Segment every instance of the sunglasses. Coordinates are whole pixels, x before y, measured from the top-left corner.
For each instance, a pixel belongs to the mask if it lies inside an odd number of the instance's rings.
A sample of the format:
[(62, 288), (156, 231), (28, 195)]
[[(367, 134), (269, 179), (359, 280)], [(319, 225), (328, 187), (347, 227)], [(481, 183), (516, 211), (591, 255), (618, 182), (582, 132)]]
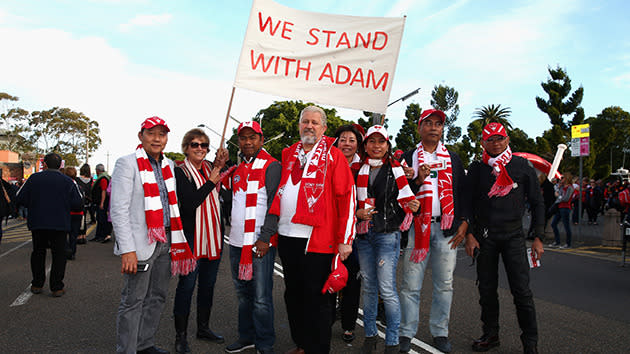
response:
[(506, 139), (506, 137), (504, 136), (492, 136), (494, 137), (489, 137), (486, 141), (491, 143), (494, 142), (500, 142)]
[(192, 142), (188, 145), (192, 148), (198, 148), (200, 146), (205, 149), (207, 149), (209, 147), (209, 143), (204, 143)]

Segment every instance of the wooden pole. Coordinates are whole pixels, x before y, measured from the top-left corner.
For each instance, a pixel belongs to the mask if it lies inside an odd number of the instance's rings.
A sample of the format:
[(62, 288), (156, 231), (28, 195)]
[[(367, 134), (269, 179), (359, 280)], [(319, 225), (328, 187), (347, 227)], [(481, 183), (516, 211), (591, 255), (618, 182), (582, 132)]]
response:
[(220, 143), (220, 147), (224, 147), (223, 146), (225, 139), (225, 135), (227, 126), (231, 111), (231, 108), (235, 91), (235, 87), (233, 86), (226, 116), (223, 130)]
[(383, 126), (384, 124), (385, 118), (385, 114), (381, 114), (381, 121), (380, 125)]

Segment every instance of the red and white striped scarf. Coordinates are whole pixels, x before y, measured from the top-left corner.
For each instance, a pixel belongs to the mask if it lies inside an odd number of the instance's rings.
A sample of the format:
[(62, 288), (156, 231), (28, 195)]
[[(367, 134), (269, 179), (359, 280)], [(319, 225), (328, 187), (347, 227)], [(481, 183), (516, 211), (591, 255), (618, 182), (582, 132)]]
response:
[[(195, 269), (196, 263), (184, 236), (179, 211), (175, 189), (175, 179), (167, 159), (162, 157), (161, 167), (164, 180), (167, 189), (170, 215), (171, 241), (171, 246), (170, 250), (171, 258), (171, 271), (173, 275), (186, 275)], [(167, 242), (165, 227), (163, 219), (163, 212), (159, 189), (152, 167), (145, 150), (140, 143), (135, 152), (141, 180), (143, 185), (144, 195), (145, 215), (147, 226), (149, 243), (158, 242)]]
[[(389, 159), (398, 190), (398, 196), (397, 200), (400, 206), (402, 207), (406, 214), (404, 219), (400, 226), (400, 230), (404, 231), (408, 230), (413, 219), (413, 212), (408, 208), (407, 203), (415, 198), (408, 184), (404, 171), (398, 162), (392, 159)], [(368, 188), (370, 168), (371, 167), (367, 159), (358, 172), (356, 183), (357, 189), (358, 209), (365, 209), (365, 202), (368, 196)], [(357, 226), (357, 234), (364, 234), (368, 232), (369, 226), (369, 221), (363, 219)]]
[[(194, 253), (196, 259), (203, 258), (211, 260), (219, 259), (221, 254), (222, 245), (221, 224), (219, 194), (218, 192), (220, 183), (218, 183), (196, 209), (195, 214)], [(182, 166), (186, 175), (193, 181), (197, 189), (201, 188), (208, 180), (212, 169), (210, 162), (206, 160), (202, 161), (202, 168), (203, 174), (198, 171), (186, 157)]]
[(506, 195), (514, 188), (514, 184), (505, 167), (511, 160), (512, 154), (509, 144), (506, 149), (500, 154), (494, 158), (487, 154), (486, 149), (483, 150), (482, 161), (486, 164), (492, 167), (492, 173), (496, 178), (495, 182), (488, 193), (488, 197), (492, 197), (494, 196), (501, 197)]
[[(415, 217), (414, 228), (415, 237), (414, 242), (414, 248), (410, 257), (410, 261), (418, 263), (424, 260), (428, 254), (430, 242), (433, 198), (433, 191), (431, 179), (426, 177), (416, 196), (420, 201), (420, 207), (421, 213)], [(441, 211), (441, 229), (446, 230), (451, 228), (454, 217), (454, 208), (452, 184), (452, 165), (449, 152), (440, 141), (436, 149), (436, 154), (438, 158), (446, 161), (446, 168), (438, 171), (438, 196), (440, 201)], [(417, 149), (417, 161), (419, 167), (424, 163), (424, 148), (421, 142)]]
[[(307, 162), (302, 173), (301, 183), (296, 207), (296, 211), (291, 221), (296, 223), (313, 226), (319, 226), (327, 222), (325, 219), (326, 211), (326, 204), (323, 198), (330, 151), (335, 139), (323, 135), (322, 137), (314, 148), (313, 154)], [(303, 152), (303, 143), (300, 141), (288, 148), (291, 158), (285, 168), (283, 163), (283, 172), (276, 196), (269, 213), (275, 215), (280, 215), (280, 201), (285, 186), (291, 175), (300, 156)]]
[(261, 149), (252, 163), (247, 176), (246, 205), (245, 213), (244, 232), (243, 246), (241, 252), (241, 256), (239, 264), (239, 271), (238, 278), (242, 280), (251, 280), (253, 275), (253, 246), (256, 240), (256, 210), (260, 185), (264, 184), (265, 172), (264, 168), (268, 162), (274, 160), (264, 149)]

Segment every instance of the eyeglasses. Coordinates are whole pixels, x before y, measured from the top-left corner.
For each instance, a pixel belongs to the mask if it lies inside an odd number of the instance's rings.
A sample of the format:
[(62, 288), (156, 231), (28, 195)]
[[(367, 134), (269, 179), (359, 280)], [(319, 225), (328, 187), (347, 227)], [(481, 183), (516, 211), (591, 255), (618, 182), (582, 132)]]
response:
[(192, 148), (198, 148), (200, 146), (205, 149), (207, 149), (209, 147), (209, 143), (204, 143), (192, 142), (188, 145)]
[(496, 142), (500, 142), (506, 139), (506, 137), (504, 136), (492, 136), (494, 137), (489, 137), (486, 141), (491, 143)]

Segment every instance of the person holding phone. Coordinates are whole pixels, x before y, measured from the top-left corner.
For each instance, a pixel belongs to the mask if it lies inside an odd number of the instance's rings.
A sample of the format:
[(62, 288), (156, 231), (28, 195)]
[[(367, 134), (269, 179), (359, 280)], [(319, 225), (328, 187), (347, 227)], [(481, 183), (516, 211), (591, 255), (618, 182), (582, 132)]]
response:
[(365, 337), (361, 353), (372, 353), (376, 351), (377, 339), (376, 319), (379, 293), (383, 300), (387, 325), (385, 341), (385, 353), (399, 353), (399, 328), (401, 312), (396, 283), (396, 272), (400, 250), (401, 232), (410, 228), (413, 213), (417, 211), (420, 205), (409, 186), (402, 167), (392, 156), (391, 145), (387, 131), (383, 126), (376, 125), (369, 128), (364, 141), (364, 148), (367, 156), (358, 173), (356, 182), (358, 205), (356, 215), (358, 219), (356, 245), (363, 282), (362, 297), (363, 295)]
[[(111, 217), (116, 236), (114, 253), (121, 256), (121, 267), (124, 283), (117, 315), (116, 342), (116, 352), (121, 353), (168, 353), (157, 346), (155, 337), (167, 294), (170, 275), (186, 275), (195, 269), (196, 261), (185, 239), (179, 212), (174, 174), (174, 163), (162, 153), (168, 141), (169, 129), (165, 121), (158, 117), (149, 117), (141, 124), (138, 136), (140, 144), (134, 153), (119, 158), (116, 162), (111, 182)], [(138, 265), (149, 268), (144, 271), (138, 272)]]
[(510, 139), (503, 125), (496, 123), (489, 123), (483, 130), (481, 144), (483, 148), (482, 160), (473, 162), (469, 167), (467, 179), (467, 188), (471, 191), (470, 198), (473, 213), (471, 231), (466, 237), (465, 248), (468, 255), (474, 257), (476, 250), (480, 250), (477, 257), (477, 271), (483, 333), (481, 337), (473, 342), (472, 347), (473, 351), (486, 351), (499, 345), (499, 304), (497, 291), (498, 283), (498, 267), (499, 255), (503, 260), (522, 333), (520, 337), (526, 354), (537, 353), (537, 332), (536, 313), (532, 293), (529, 287), (529, 267), (522, 222), (527, 203), (530, 207), (535, 238), (531, 247), (533, 262), (539, 261), (544, 252), (542, 240), (545, 221), (545, 207), (539, 183), (533, 167), (526, 159), (513, 155), (509, 146)]
[(420, 212), (414, 219), (414, 223), (409, 232), (407, 247), (403, 251), (402, 267), (403, 275), (400, 293), (402, 313), (400, 335), (401, 352), (410, 352), (411, 339), (416, 335), (419, 321), (420, 292), (422, 287), (426, 269), (431, 262), (433, 289), (429, 325), (435, 347), (445, 353), (451, 352), (452, 346), (448, 339), (451, 303), (453, 296), (453, 273), (456, 266), (457, 254), (456, 246), (464, 239), (468, 226), (469, 211), (466, 207), (464, 196), (466, 192), (464, 188), (465, 174), (461, 160), (456, 153), (449, 151), (441, 141), (443, 134), (446, 116), (444, 112), (434, 109), (427, 109), (422, 112), (418, 124), (418, 130), (421, 140), (416, 149), (405, 152), (402, 157), (408, 167), (404, 169), (407, 178), (412, 189), (421, 203)]

